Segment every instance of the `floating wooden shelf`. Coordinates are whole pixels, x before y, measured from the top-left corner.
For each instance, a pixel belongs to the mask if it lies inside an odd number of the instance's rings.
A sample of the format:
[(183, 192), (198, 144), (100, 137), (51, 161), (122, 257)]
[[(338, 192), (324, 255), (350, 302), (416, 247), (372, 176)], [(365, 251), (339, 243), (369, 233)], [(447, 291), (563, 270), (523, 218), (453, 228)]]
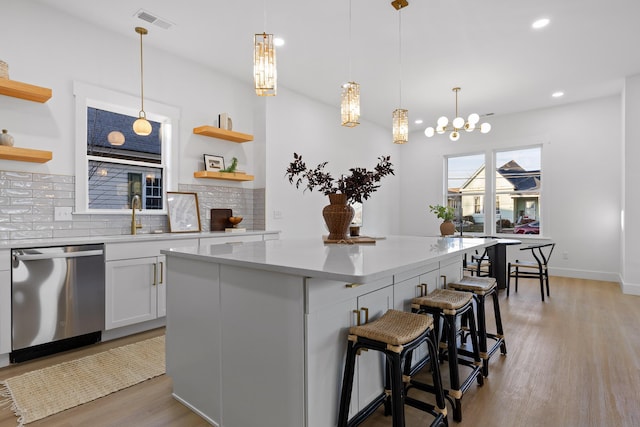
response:
[(226, 180), (237, 181), (253, 181), (255, 176), (242, 173), (237, 173), (205, 171), (197, 171), (193, 173), (195, 178), (205, 178)]
[(52, 152), (50, 151), (37, 150), (24, 148), (19, 148), (7, 146), (0, 146), (0, 159), (29, 162), (40, 163), (44, 163), (52, 159)]
[(201, 126), (193, 129), (193, 133), (195, 134), (217, 138), (239, 143), (253, 141), (253, 135), (227, 130), (210, 126)]
[(0, 94), (36, 102), (44, 103), (52, 97), (52, 91), (51, 89), (28, 84), (12, 80), (0, 78)]

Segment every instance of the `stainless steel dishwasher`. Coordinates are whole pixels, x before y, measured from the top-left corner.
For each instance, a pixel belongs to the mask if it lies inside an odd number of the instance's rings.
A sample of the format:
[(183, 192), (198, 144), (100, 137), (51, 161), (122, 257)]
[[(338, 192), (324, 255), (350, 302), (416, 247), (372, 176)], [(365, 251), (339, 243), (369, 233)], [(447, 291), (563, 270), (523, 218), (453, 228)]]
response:
[(105, 296), (105, 277), (104, 246), (100, 244), (22, 249), (12, 249), (12, 351), (10, 355), (11, 362), (19, 362), (97, 342), (101, 340), (101, 333), (104, 328)]

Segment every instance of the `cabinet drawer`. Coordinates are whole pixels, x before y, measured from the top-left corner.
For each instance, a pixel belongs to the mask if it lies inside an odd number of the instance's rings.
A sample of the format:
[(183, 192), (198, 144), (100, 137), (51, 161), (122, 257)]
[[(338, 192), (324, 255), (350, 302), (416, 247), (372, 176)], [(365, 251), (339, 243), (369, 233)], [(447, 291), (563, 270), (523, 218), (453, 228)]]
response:
[(394, 275), (394, 283), (399, 283), (404, 281), (439, 269), (439, 263), (435, 262), (417, 268), (405, 271), (399, 273)]
[(200, 246), (205, 246), (218, 244), (231, 243), (237, 243), (248, 242), (263, 241), (263, 235), (228, 235), (230, 236), (216, 237), (200, 238), (199, 241)]
[(194, 246), (198, 246), (198, 239), (182, 239), (155, 241), (116, 243), (109, 243), (105, 244), (105, 261), (138, 258), (151, 257), (160, 255), (160, 250), (176, 247)]
[(390, 276), (369, 283), (361, 284), (355, 284), (338, 281), (309, 278), (305, 279), (305, 313), (309, 314), (323, 307), (357, 297), (377, 290), (392, 285), (394, 279)]

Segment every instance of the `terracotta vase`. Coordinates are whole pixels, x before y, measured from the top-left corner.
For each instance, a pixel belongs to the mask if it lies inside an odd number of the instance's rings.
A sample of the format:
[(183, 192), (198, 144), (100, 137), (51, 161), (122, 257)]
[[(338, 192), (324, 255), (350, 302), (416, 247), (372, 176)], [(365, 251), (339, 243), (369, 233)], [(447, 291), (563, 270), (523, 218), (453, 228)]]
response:
[(347, 204), (347, 196), (344, 194), (329, 194), (330, 204), (324, 207), (322, 213), (329, 232), (328, 240), (346, 240), (348, 237), (348, 233), (349, 227), (354, 215), (354, 210), (351, 206)]
[(455, 234), (455, 226), (452, 222), (447, 220), (442, 223), (441, 222), (440, 228), (441, 234), (442, 236), (453, 235)]

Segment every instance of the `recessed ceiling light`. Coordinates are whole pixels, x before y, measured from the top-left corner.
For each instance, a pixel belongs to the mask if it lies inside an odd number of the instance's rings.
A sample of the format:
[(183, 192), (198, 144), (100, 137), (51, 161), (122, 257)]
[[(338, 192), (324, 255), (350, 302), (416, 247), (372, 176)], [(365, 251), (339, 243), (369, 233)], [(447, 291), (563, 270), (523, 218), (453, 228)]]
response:
[(284, 39), (277, 37), (275, 39), (274, 37), (274, 42), (275, 46), (283, 46), (285, 43)]
[(557, 91), (552, 94), (552, 97), (557, 98), (564, 96), (564, 92), (561, 91)]
[(422, 119), (418, 119), (413, 122), (416, 124), (422, 124), (423, 122), (423, 120)]
[(532, 27), (534, 29), (540, 29), (545, 27), (549, 25), (550, 21), (550, 19), (546, 18), (542, 18), (533, 22)]

